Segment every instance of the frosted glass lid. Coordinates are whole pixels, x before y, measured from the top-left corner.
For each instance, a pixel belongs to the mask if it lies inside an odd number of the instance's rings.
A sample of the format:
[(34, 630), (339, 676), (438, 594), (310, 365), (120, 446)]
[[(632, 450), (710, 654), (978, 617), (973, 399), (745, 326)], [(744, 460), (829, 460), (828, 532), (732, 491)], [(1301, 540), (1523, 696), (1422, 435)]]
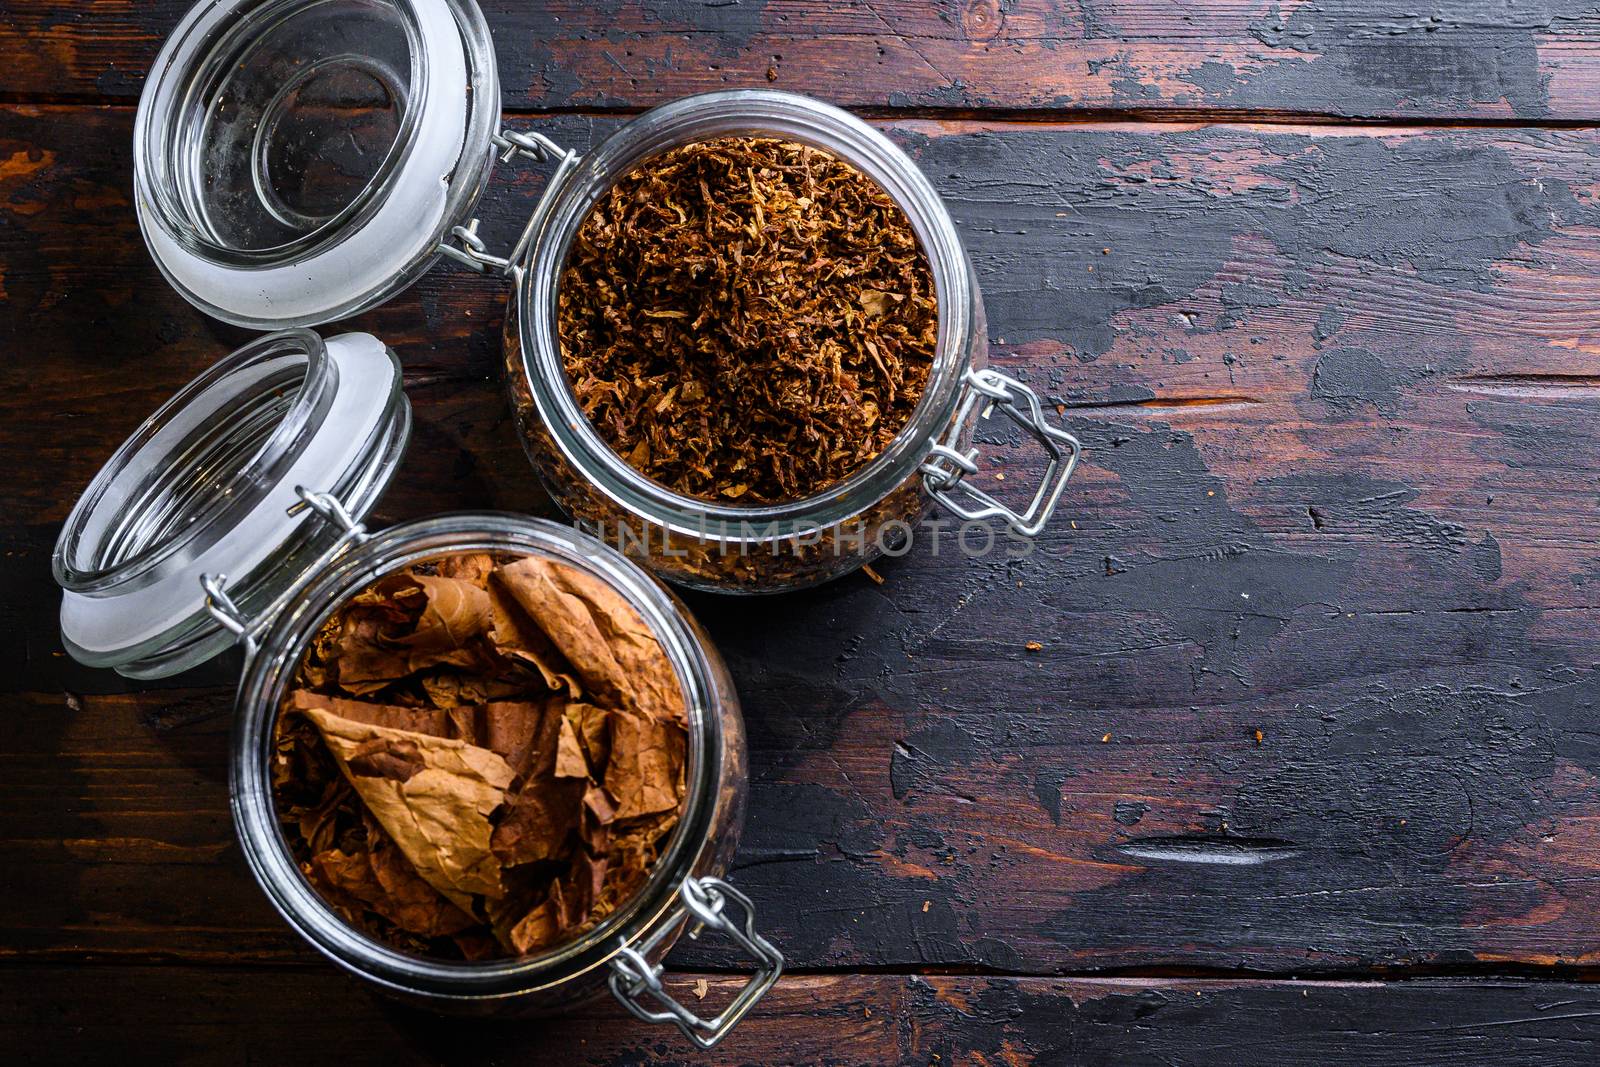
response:
[(175, 29), (154, 65), (141, 97), (134, 142), (137, 209), (147, 245), (169, 281), (194, 304), (225, 321), (263, 329), (331, 322), (382, 302), (423, 274), (437, 258), (439, 241), (470, 214), (486, 179), (500, 104), (492, 43), (474, 0), (202, 0)]
[(136, 431), (98, 473), (67, 519), (53, 556), (54, 573), (64, 592), (61, 616), (63, 641), (76, 660), (138, 677), (167, 676), (209, 659), (236, 640), (208, 611), (201, 576), (212, 576), (247, 615), (268, 616), (342, 533), (304, 503), (302, 489), (331, 495), (358, 521), (368, 512), (398, 467), (411, 424), (398, 361), (378, 339), (353, 333), (324, 342), (309, 330), (292, 330), (262, 338), (228, 356), (185, 387)]

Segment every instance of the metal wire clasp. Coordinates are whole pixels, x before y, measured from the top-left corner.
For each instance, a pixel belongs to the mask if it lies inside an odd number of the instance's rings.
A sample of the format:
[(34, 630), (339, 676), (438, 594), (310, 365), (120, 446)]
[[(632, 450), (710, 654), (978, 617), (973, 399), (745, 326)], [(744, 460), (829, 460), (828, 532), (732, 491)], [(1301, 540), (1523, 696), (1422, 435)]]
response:
[[(716, 1047), (782, 975), (784, 956), (756, 931), (754, 907), (749, 898), (722, 879), (708, 878), (686, 879), (680, 890), (682, 917), (668, 922), (650, 939), (633, 948), (623, 941), (611, 964), (610, 988), (617, 999), (636, 1017), (646, 1022), (673, 1023), (702, 1050)], [(679, 922), (691, 918), (698, 924), (689, 936), (697, 939), (701, 927), (723, 933), (758, 961), (758, 969), (724, 1012), (706, 1021), (667, 993), (661, 981), (663, 967), (649, 962), (649, 955), (678, 930)], [(725, 911), (730, 900), (743, 914), (737, 921)], [(647, 994), (662, 1010), (649, 1009), (639, 998)]]
[[(253, 657), (258, 649), (257, 635), (262, 621), (246, 615), (227, 590), (228, 576), (224, 574), (201, 574), (200, 584), (205, 594), (205, 609), (219, 625), (236, 636), (247, 657)], [(310, 510), (316, 513), (322, 520), (340, 530), (340, 536), (325, 552), (323, 560), (330, 559), (350, 545), (366, 541), (369, 537), (364, 525), (355, 520), (343, 502), (329, 493), (297, 486), (295, 490), (299, 500), (286, 511), (291, 516)]]
[(509, 163), (518, 157), (538, 162), (557, 162), (557, 167), (546, 186), (545, 194), (537, 205), (510, 255), (502, 257), (491, 254), (479, 233), (480, 219), (472, 218), (466, 224), (453, 227), (449, 236), (438, 245), (439, 252), (480, 273), (491, 270), (514, 277), (519, 275), (536, 232), (543, 219), (550, 194), (578, 164), (581, 158), (575, 151), (564, 149), (548, 138), (535, 132), (501, 130), (492, 136), (491, 143), (500, 163)]
[[(946, 440), (932, 445), (929, 456), (922, 466), (925, 487), (937, 502), (965, 521), (1002, 518), (1021, 538), (1037, 537), (1051, 519), (1082, 452), (1082, 446), (1074, 435), (1048, 422), (1037, 394), (1022, 382), (992, 369), (969, 370), (964, 378), (965, 392)], [(979, 451), (975, 446), (962, 451), (959, 442), (974, 418), (986, 419), (998, 409), (1042, 444), (1050, 457), (1049, 465), (1027, 511), (1019, 513), (965, 480), (979, 472)]]

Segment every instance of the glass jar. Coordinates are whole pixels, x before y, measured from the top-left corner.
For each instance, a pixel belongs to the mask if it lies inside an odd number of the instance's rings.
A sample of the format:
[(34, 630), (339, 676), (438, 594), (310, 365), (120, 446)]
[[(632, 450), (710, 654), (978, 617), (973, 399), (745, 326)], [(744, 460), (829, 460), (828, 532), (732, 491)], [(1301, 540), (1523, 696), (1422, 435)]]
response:
[[(769, 90), (730, 90), (685, 98), (634, 118), (582, 159), (538, 133), (499, 131), (500, 95), (492, 43), (475, 0), (201, 0), (166, 43), (142, 95), (134, 140), (137, 201), (144, 236), (162, 270), (183, 295), (216, 318), (260, 328), (321, 324), (375, 306), (414, 281), (441, 256), (512, 279), (504, 345), (508, 384), (527, 452), (542, 481), (567, 513), (591, 531), (676, 583), (718, 591), (773, 593), (829, 580), (904, 546), (935, 502), (964, 522), (999, 520), (1018, 538), (1035, 538), (1052, 515), (1081, 452), (1077, 440), (1048, 419), (1031, 388), (987, 366), (987, 324), (974, 271), (943, 201), (914, 163), (885, 137), (844, 111), (799, 95)], [(934, 365), (919, 408), (884, 453), (849, 478), (810, 499), (763, 507), (738, 507), (679, 495), (649, 480), (611, 450), (581, 412), (565, 374), (555, 327), (557, 292), (569, 248), (590, 207), (627, 171), (648, 157), (694, 140), (737, 134), (775, 136), (808, 143), (840, 157), (879, 183), (908, 216), (931, 266), (941, 313)], [(978, 489), (974, 424), (999, 412), (1037, 440), (1049, 458), (1045, 476), (1022, 512)], [(557, 167), (516, 243), (503, 257), (489, 252), (473, 214), (497, 158), (553, 162)]]
[[(56, 547), (53, 567), (64, 592), (62, 624), (67, 646), (79, 660), (145, 678), (171, 675), (239, 641), (246, 651), (231, 747), (232, 810), (244, 856), (273, 905), (312, 946), (346, 969), (404, 999), (440, 1010), (537, 1013), (561, 1010), (608, 988), (640, 1018), (674, 1023), (702, 1048), (719, 1042), (777, 979), (783, 958), (757, 933), (750, 901), (724, 881), (740, 836), (749, 779), (739, 702), (725, 665), (697, 623), (664, 586), (620, 554), (578, 531), (543, 520), (493, 513), (428, 518), (369, 535), (361, 521), (399, 466), (411, 423), (397, 359), (376, 338), (354, 333), (323, 342), (314, 332), (295, 329), (260, 339), (218, 362), (166, 404), (119, 449), (72, 510)], [(655, 634), (681, 683), (688, 719), (686, 798), (681, 819), (643, 889), (580, 939), (527, 959), (473, 963), (427, 960), (399, 952), (348, 927), (304, 877), (278, 824), (271, 784), (274, 724), (297, 669), (319, 628), (332, 612), (386, 573), (423, 560), (473, 551), (540, 556), (583, 571), (622, 595)], [(662, 958), (686, 927), (722, 932), (755, 958), (758, 967), (746, 988), (720, 1015), (704, 1020), (668, 996), (660, 981)]]
[[(580, 524), (677, 583), (718, 592), (773, 593), (825, 582), (902, 548), (935, 501), (966, 522), (1002, 518), (1020, 538), (1040, 533), (1055, 509), (1081, 450), (1076, 439), (1047, 420), (1036, 395), (1022, 383), (988, 368), (987, 323), (979, 284), (958, 232), (941, 198), (917, 166), (882, 134), (845, 111), (806, 97), (770, 90), (729, 90), (698, 95), (658, 107), (623, 126), (579, 162), (569, 161), (550, 182), (517, 255), (516, 284), (503, 332), (507, 380), (527, 453), (553, 498)], [(922, 400), (908, 423), (879, 456), (849, 478), (810, 498), (772, 506), (738, 507), (684, 496), (650, 480), (611, 450), (581, 410), (565, 373), (556, 325), (558, 290), (570, 246), (591, 208), (617, 181), (643, 161), (678, 146), (723, 136), (768, 136), (809, 144), (846, 161), (878, 183), (907, 215), (930, 265), (939, 301), (939, 331), (933, 366)], [(1050, 467), (1028, 510), (1020, 515), (966, 480), (979, 471), (973, 424), (998, 410), (1037, 438), (1050, 454)]]

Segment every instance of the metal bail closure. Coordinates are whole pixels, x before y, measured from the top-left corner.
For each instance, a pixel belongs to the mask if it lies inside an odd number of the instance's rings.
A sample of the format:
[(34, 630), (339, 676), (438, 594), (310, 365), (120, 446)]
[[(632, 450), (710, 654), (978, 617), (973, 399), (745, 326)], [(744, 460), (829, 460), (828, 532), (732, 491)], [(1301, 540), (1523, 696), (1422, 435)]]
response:
[[(929, 459), (922, 466), (925, 488), (936, 501), (960, 518), (971, 522), (1000, 517), (1023, 539), (1039, 536), (1051, 519), (1082, 452), (1082, 445), (1071, 433), (1048, 422), (1037, 394), (1018, 380), (992, 369), (969, 370), (964, 377), (965, 391), (947, 439), (931, 447)], [(1041, 443), (1050, 456), (1050, 463), (1027, 511), (1019, 513), (965, 480), (979, 472), (979, 448), (972, 447), (963, 452), (960, 448), (961, 436), (977, 420), (987, 419), (997, 409)]]
[[(680, 889), (681, 913), (648, 940), (632, 948), (624, 941), (611, 964), (610, 988), (617, 999), (636, 1017), (646, 1022), (675, 1024), (698, 1048), (709, 1050), (721, 1042), (777, 981), (785, 964), (782, 954), (755, 930), (754, 906), (748, 897), (723, 880), (710, 877), (686, 880)], [(661, 984), (662, 965), (650, 963), (649, 956), (690, 917), (698, 924), (688, 935), (697, 939), (701, 928), (714, 930), (728, 937), (759, 963), (757, 969), (732, 1003), (714, 1019), (703, 1019), (671, 996)], [(736, 919), (725, 911), (731, 900), (743, 917)], [(660, 1009), (652, 1009), (639, 999), (646, 994)]]
[[(370, 537), (363, 524), (356, 520), (342, 501), (329, 493), (296, 486), (294, 490), (300, 501), (287, 509), (286, 514), (293, 516), (311, 510), (327, 523), (340, 531), (340, 536), (321, 556), (312, 569), (320, 570), (351, 545), (365, 542)], [(206, 596), (205, 605), (207, 613), (225, 630), (235, 635), (247, 658), (255, 656), (258, 646), (258, 633), (263, 624), (261, 619), (250, 619), (226, 592), (228, 577), (224, 574), (201, 574), (199, 582)]]
[(511, 253), (504, 257), (491, 254), (479, 232), (480, 220), (474, 216), (466, 224), (453, 227), (448, 237), (439, 244), (437, 251), (480, 273), (492, 270), (515, 279), (524, 267), (528, 251), (552, 200), (551, 194), (579, 164), (581, 158), (575, 151), (564, 149), (540, 133), (501, 130), (492, 137), (492, 147), (500, 163), (507, 164), (518, 158), (540, 163), (555, 162), (557, 166)]

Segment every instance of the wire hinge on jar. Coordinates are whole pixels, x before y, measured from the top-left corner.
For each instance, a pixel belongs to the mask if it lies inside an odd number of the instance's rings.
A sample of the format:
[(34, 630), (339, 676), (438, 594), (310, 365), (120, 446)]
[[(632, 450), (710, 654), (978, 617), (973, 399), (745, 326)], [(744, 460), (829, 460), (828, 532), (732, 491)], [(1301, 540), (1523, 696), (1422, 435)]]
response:
[[(1082, 446), (1073, 434), (1048, 422), (1037, 394), (1022, 382), (992, 369), (969, 370), (964, 377), (965, 391), (946, 440), (933, 445), (922, 469), (926, 489), (936, 501), (965, 521), (1002, 518), (1019, 536), (1030, 539), (1039, 535), (1050, 521), (1082, 453)], [(979, 420), (986, 420), (997, 408), (1042, 444), (1051, 457), (1049, 465), (1027, 511), (1019, 513), (968, 482), (967, 477), (979, 474), (979, 450), (974, 446), (963, 451), (959, 444), (976, 412)]]
[[(355, 520), (343, 502), (329, 493), (297, 486), (295, 491), (300, 500), (287, 510), (291, 517), (309, 510), (317, 514), (322, 520), (340, 531), (340, 537), (324, 552), (323, 561), (330, 560), (352, 544), (359, 544), (369, 537), (364, 525)], [(246, 655), (253, 657), (258, 647), (257, 634), (259, 621), (246, 616), (227, 590), (228, 578), (226, 574), (202, 574), (199, 582), (206, 596), (205, 605), (207, 611), (220, 626), (237, 637)]]
[(505, 258), (488, 253), (486, 243), (479, 233), (480, 219), (472, 218), (466, 224), (453, 227), (449, 236), (438, 245), (439, 252), (480, 273), (490, 270), (515, 278), (520, 275), (530, 246), (544, 216), (544, 205), (550, 201), (549, 190), (554, 189), (578, 164), (580, 156), (574, 151), (563, 148), (539, 133), (501, 130), (490, 139), (500, 163), (509, 163), (518, 158), (539, 162), (556, 162), (557, 168), (546, 185), (546, 194), (535, 209), (510, 255)]
[[(748, 897), (723, 880), (708, 877), (686, 879), (680, 890), (682, 916), (675, 917), (648, 940), (632, 948), (624, 941), (612, 961), (611, 992), (636, 1018), (653, 1023), (672, 1022), (701, 1049), (715, 1048), (782, 975), (784, 956), (756, 931), (754, 907)], [(661, 983), (662, 967), (649, 962), (649, 955), (677, 930), (680, 921), (691, 918), (698, 924), (689, 936), (696, 939), (704, 927), (726, 935), (758, 961), (758, 969), (724, 1012), (709, 1020), (703, 1019), (670, 995)], [(736, 921), (724, 911), (731, 900), (743, 914), (742, 921)], [(638, 999), (647, 994), (662, 1010), (652, 1010)]]

